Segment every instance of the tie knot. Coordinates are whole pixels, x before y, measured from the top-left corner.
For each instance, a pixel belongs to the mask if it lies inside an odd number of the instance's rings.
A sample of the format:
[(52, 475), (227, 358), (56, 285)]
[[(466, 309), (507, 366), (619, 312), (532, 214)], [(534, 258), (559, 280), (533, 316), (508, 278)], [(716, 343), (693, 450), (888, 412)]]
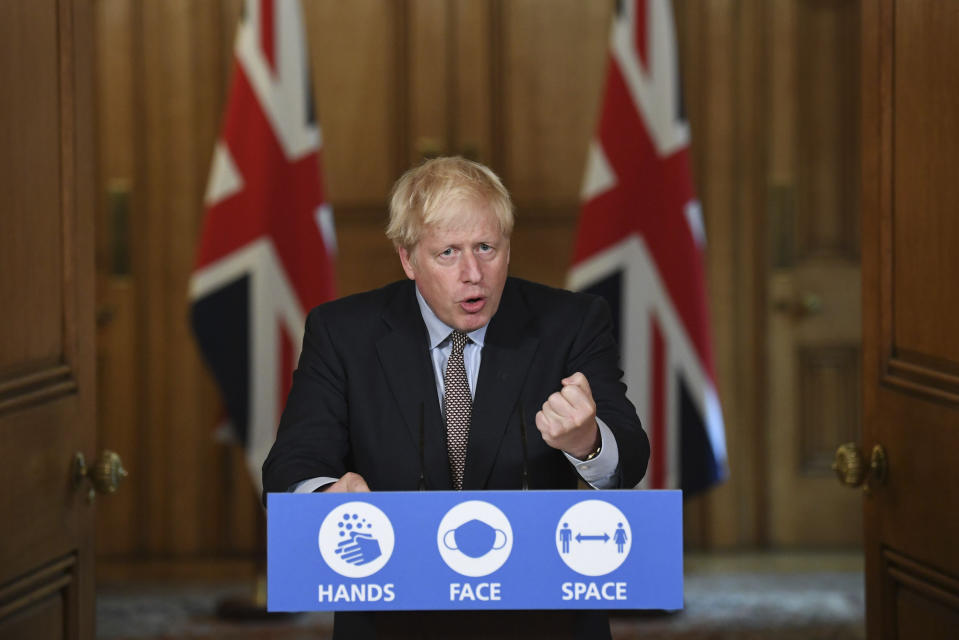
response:
[(450, 335), (453, 352), (459, 353), (463, 351), (465, 346), (470, 340), (466, 333), (455, 330)]

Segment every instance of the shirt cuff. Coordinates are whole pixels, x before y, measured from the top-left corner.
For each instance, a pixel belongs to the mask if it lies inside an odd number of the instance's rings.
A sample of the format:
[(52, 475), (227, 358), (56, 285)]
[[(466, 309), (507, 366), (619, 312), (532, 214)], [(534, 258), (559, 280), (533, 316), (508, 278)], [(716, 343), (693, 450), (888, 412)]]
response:
[(599, 489), (606, 489), (613, 488), (616, 483), (616, 473), (619, 461), (618, 448), (615, 437), (603, 420), (597, 417), (597, 422), (601, 437), (601, 451), (593, 460), (583, 461), (567, 453), (563, 452), (582, 478), (594, 488)]
[(305, 480), (293, 486), (289, 489), (289, 492), (296, 493), (312, 493), (317, 489), (329, 484), (335, 483), (338, 478), (326, 477), (318, 477)]

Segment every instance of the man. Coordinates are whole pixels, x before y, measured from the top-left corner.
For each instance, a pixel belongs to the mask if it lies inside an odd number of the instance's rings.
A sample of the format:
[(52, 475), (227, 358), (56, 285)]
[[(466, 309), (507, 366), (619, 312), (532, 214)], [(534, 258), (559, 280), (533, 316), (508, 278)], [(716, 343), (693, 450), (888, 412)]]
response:
[[(300, 360), (274, 446), (263, 466), (264, 491), (477, 490), (576, 488), (578, 476), (596, 488), (632, 487), (643, 478), (650, 448), (633, 406), (625, 396), (608, 307), (600, 298), (562, 291), (507, 277), (513, 216), (511, 199), (496, 175), (482, 165), (459, 158), (437, 158), (410, 170), (393, 187), (388, 230), (408, 280), (322, 305), (309, 313)], [(552, 613), (530, 619), (521, 612), (448, 614), (337, 614), (335, 637), (392, 637), (410, 632), (412, 637), (479, 637), (513, 631), (523, 637), (575, 632), (578, 638), (610, 637), (606, 616), (588, 613)]]

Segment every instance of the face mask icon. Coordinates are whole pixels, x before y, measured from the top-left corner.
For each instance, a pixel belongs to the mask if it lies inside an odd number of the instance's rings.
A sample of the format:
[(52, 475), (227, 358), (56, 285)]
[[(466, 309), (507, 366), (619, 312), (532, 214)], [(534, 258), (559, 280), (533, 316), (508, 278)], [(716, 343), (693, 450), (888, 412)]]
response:
[(458, 528), (447, 530), (443, 536), (443, 543), (449, 550), (457, 550), (471, 558), (478, 558), (493, 550), (503, 549), (507, 542), (507, 536), (502, 530), (494, 528), (488, 524), (478, 519), (473, 519), (462, 524)]

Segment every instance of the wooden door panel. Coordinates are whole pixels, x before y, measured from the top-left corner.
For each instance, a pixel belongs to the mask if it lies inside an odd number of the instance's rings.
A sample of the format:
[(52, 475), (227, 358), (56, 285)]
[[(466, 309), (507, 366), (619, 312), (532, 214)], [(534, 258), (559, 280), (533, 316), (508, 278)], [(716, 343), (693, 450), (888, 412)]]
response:
[(928, 368), (950, 376), (959, 375), (959, 339), (954, 316), (928, 312), (931, 302), (955, 299), (959, 268), (954, 242), (959, 236), (959, 216), (955, 216), (959, 195), (956, 164), (956, 144), (959, 139), (959, 90), (959, 59), (954, 41), (959, 30), (959, 10), (951, 3), (926, 1), (894, 3), (893, 10), (895, 36), (892, 42), (892, 94), (890, 104), (894, 114), (891, 132), (892, 154), (892, 183), (891, 236), (894, 258), (888, 266), (892, 268), (892, 332), (893, 354), (897, 359), (922, 365), (930, 356), (937, 361)]
[(82, 587), (77, 581), (77, 558), (72, 554), (39, 568), (0, 589), (0, 638), (7, 640), (28, 640), (39, 639), (48, 640), (76, 637), (77, 628), (75, 622), (78, 592)]
[(93, 630), (93, 508), (72, 484), (73, 453), (80, 451), (90, 458), (95, 454), (92, 313), (92, 177), (89, 0), (18, 0), (0, 4), (0, 85), (5, 93), (0, 105), (0, 398), (0, 543), (0, 637), (90, 638)]
[(959, 470), (954, 463), (959, 441), (959, 343), (954, 327), (959, 304), (954, 284), (959, 272), (959, 223), (955, 219), (955, 205), (959, 192), (953, 164), (959, 149), (959, 132), (955, 115), (959, 110), (959, 42), (959, 12), (954, 5), (930, 0), (877, 0), (863, 4), (862, 147), (863, 159), (864, 449), (882, 444), (888, 455), (888, 477), (884, 484), (875, 483), (864, 499), (867, 583), (867, 625), (871, 638), (954, 637), (959, 625), (959, 510)]
[(886, 550), (882, 555), (883, 581), (882, 587), (883, 598), (890, 604), (883, 612), (883, 630), (896, 638), (949, 639), (954, 638), (959, 625), (959, 582), (944, 575), (928, 566), (909, 559), (895, 552)]
[[(0, 371), (8, 374), (1, 383), (12, 384), (10, 373), (29, 374), (40, 373), (58, 358), (62, 350), (62, 336), (59, 321), (62, 312), (61, 215), (59, 190), (48, 188), (59, 181), (60, 155), (58, 113), (59, 98), (57, 8), (55, 0), (40, 2), (14, 2), (0, 4), (0, 23), (4, 37), (0, 38), (0, 76), (6, 80), (0, 105), (0, 178), (3, 188), (0, 193), (0, 237), (3, 244), (3, 267), (0, 271), (0, 289), (4, 294), (0, 330), (3, 334), (17, 336), (17, 340), (4, 340), (0, 346)], [(7, 211), (33, 211), (32, 217), (7, 215)]]

